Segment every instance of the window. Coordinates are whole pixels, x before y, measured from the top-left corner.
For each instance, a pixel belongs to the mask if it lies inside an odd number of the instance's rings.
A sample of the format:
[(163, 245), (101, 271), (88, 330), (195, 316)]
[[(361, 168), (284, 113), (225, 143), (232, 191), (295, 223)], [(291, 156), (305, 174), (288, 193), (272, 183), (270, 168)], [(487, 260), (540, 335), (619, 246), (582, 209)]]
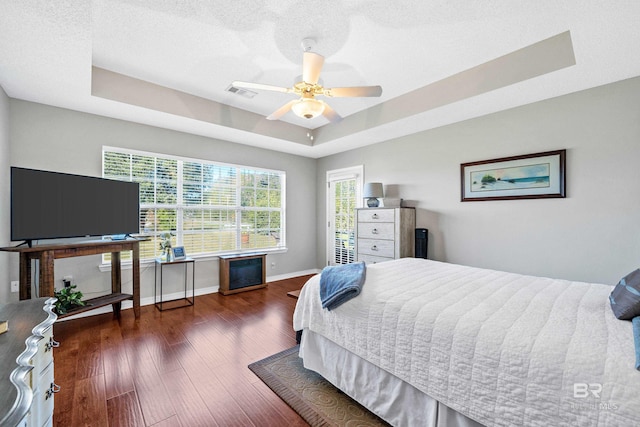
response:
[(247, 167), (108, 147), (103, 147), (103, 177), (140, 183), (140, 232), (151, 240), (140, 244), (141, 259), (150, 259), (160, 256), (159, 234), (168, 231), (172, 232), (172, 246), (184, 246), (188, 256), (284, 248), (285, 172)]

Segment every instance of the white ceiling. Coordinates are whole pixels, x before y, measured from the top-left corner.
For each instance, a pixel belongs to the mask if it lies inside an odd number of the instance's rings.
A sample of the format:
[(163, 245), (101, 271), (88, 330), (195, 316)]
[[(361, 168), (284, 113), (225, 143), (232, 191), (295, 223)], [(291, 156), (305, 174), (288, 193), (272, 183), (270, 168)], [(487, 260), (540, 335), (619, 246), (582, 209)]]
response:
[[(370, 0), (298, 1), (290, 0), (93, 0), (10, 0), (0, 4), (0, 84), (10, 97), (316, 158), (506, 109), (640, 75), (640, 1), (556, 0), (416, 0), (406, 1)], [(301, 73), (302, 48), (299, 42), (307, 36), (316, 39), (314, 51), (326, 57), (321, 77), (325, 87), (379, 85), (384, 89), (381, 98), (324, 98), (345, 120), (331, 125), (322, 117), (306, 120), (289, 113), (280, 121), (270, 122), (263, 118), (293, 98), (288, 93), (259, 92), (252, 100), (224, 91), (234, 79), (289, 87)]]

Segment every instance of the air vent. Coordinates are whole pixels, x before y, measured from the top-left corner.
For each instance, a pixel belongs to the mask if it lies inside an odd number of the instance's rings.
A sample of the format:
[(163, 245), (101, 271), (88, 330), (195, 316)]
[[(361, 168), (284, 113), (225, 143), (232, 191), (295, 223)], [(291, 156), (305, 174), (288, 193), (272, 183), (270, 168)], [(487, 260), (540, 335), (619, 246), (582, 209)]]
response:
[(231, 85), (229, 85), (226, 89), (226, 91), (251, 99), (257, 95), (257, 93), (249, 90), (235, 87)]

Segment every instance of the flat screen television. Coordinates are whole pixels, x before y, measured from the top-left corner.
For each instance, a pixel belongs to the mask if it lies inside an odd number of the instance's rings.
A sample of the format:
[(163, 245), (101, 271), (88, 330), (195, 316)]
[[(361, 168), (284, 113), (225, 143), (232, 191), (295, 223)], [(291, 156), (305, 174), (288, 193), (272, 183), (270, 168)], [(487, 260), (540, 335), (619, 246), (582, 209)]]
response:
[(11, 167), (11, 241), (26, 240), (30, 245), (33, 240), (90, 236), (125, 235), (139, 232), (139, 184), (94, 177), (15, 167)]

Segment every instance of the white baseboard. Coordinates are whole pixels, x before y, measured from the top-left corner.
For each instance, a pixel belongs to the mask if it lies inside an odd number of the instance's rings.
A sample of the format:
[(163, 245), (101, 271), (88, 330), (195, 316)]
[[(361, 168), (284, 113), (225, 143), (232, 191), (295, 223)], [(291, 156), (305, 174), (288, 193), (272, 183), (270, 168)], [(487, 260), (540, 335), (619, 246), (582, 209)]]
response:
[[(319, 273), (322, 270), (316, 269), (311, 269), (302, 271), (273, 276), (267, 276), (266, 281), (268, 283), (300, 276)], [(63, 321), (103, 314), (112, 312), (112, 307), (108, 305), (96, 309), (60, 319), (57, 321)], [(219, 288), (218, 286), (211, 286), (213, 287), (199, 288), (195, 289), (195, 295), (197, 296), (209, 294), (218, 292)], [(163, 301), (168, 301), (185, 297), (184, 296), (184, 292), (177, 292), (175, 293), (163, 295)], [(141, 298), (140, 305), (143, 306), (155, 304), (154, 297), (144, 297), (146, 298)], [(133, 302), (129, 300), (122, 301), (121, 310), (130, 309), (133, 307)]]
[(301, 271), (292, 273), (288, 273), (280, 275), (272, 276), (267, 276), (266, 281), (268, 282), (266, 283), (282, 280), (289, 279), (295, 277), (312, 274), (316, 274), (320, 273), (321, 269), (311, 269), (309, 270)]

